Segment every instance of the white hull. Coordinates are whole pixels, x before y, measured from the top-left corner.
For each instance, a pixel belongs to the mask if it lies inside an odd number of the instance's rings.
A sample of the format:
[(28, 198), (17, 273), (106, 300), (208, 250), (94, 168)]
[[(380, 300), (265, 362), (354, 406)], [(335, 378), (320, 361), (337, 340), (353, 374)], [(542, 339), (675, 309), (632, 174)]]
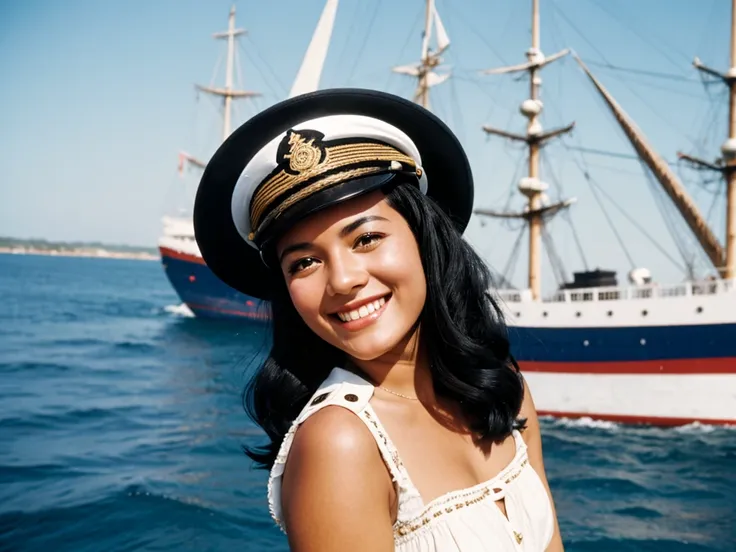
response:
[(652, 423), (660, 425), (677, 425), (695, 422), (722, 424), (736, 424), (736, 374), (670, 375), (642, 374), (587, 374), (524, 372), (532, 392), (536, 407), (540, 414), (561, 417), (585, 417), (624, 422)]

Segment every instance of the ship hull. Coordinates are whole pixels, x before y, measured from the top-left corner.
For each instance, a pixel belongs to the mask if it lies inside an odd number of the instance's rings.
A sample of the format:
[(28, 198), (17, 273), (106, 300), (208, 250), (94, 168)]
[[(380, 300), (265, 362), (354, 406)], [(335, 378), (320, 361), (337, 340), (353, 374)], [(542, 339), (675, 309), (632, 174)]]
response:
[(553, 302), (504, 302), (513, 352), (532, 390), (538, 412), (543, 415), (578, 418), (582, 417), (619, 422), (679, 425), (697, 422), (713, 424), (736, 424), (736, 295), (732, 281), (698, 286), (690, 283), (647, 290), (635, 289), (614, 291), (604, 289), (562, 293)]
[(533, 391), (535, 402), (540, 415), (578, 418), (582, 417), (619, 422), (679, 425), (697, 422), (713, 424), (736, 424), (736, 323), (695, 326), (642, 327), (566, 329), (515, 328), (510, 339), (523, 373)]
[(159, 249), (164, 270), (172, 286), (180, 298), (197, 317), (206, 318), (264, 321), (270, 320), (270, 310), (267, 303), (244, 294), (228, 286), (215, 276), (200, 256), (161, 246)]

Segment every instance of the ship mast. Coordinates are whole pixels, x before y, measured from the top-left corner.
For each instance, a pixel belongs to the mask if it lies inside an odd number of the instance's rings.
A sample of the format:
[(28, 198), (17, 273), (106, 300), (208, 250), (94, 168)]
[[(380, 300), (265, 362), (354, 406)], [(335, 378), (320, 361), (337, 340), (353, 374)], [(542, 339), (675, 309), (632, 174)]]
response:
[(543, 225), (546, 219), (571, 204), (573, 200), (568, 200), (551, 205), (544, 206), (545, 195), (548, 185), (539, 179), (539, 157), (541, 149), (551, 138), (558, 137), (572, 130), (574, 123), (567, 126), (544, 133), (539, 118), (543, 108), (539, 93), (542, 81), (540, 71), (546, 65), (568, 54), (568, 48), (546, 58), (540, 49), (540, 23), (539, 0), (532, 0), (532, 46), (526, 53), (528, 61), (522, 64), (483, 71), (483, 74), (502, 74), (526, 71), (529, 75), (530, 87), (530, 98), (521, 103), (520, 112), (528, 119), (526, 135), (519, 135), (484, 125), (483, 130), (489, 134), (527, 143), (529, 153), (528, 162), (528, 175), (520, 180), (518, 188), (527, 199), (527, 205), (524, 213), (500, 213), (485, 209), (476, 209), (475, 214), (504, 218), (518, 218), (527, 220), (529, 228), (528, 286), (535, 301), (541, 298), (541, 238)]
[(235, 16), (236, 12), (234, 4), (229, 12), (229, 22), (227, 31), (219, 32), (213, 34), (213, 38), (218, 39), (227, 39), (227, 57), (225, 87), (221, 88), (200, 85), (196, 85), (199, 90), (213, 95), (222, 97), (224, 102), (223, 127), (223, 141), (231, 134), (231, 123), (232, 99), (260, 96), (260, 93), (256, 92), (236, 90), (233, 89), (233, 81), (235, 38), (246, 33), (245, 29), (235, 29)]
[(719, 79), (729, 87), (729, 106), (728, 137), (721, 148), (722, 157), (713, 163), (678, 152), (678, 157), (685, 160), (702, 169), (718, 171), (723, 174), (726, 184), (726, 239), (725, 256), (725, 263), (716, 265), (723, 279), (731, 279), (736, 278), (736, 0), (732, 0), (731, 5), (730, 67), (724, 74), (705, 65), (696, 57), (693, 62), (694, 67), (703, 72)]
[[(395, 67), (391, 70), (396, 73), (408, 75), (417, 78), (417, 86), (412, 100), (428, 109), (430, 108), (429, 95), (430, 88), (442, 83), (450, 77), (450, 73), (439, 74), (434, 71), (442, 62), (441, 54), (449, 47), (450, 41), (437, 11), (434, 0), (427, 0), (426, 4), (425, 21), (422, 44), (422, 50), (420, 62), (413, 64)], [(433, 25), (436, 30), (437, 46), (437, 51), (430, 50), (430, 40), (433, 33)]]

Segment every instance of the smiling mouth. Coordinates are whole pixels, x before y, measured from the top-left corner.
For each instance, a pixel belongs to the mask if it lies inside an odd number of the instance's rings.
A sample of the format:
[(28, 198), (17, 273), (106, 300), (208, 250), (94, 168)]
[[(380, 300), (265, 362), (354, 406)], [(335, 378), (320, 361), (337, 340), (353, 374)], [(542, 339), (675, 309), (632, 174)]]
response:
[(350, 311), (339, 312), (332, 315), (344, 323), (348, 323), (353, 322), (370, 317), (383, 310), (386, 303), (390, 300), (391, 294), (387, 295), (357, 308)]

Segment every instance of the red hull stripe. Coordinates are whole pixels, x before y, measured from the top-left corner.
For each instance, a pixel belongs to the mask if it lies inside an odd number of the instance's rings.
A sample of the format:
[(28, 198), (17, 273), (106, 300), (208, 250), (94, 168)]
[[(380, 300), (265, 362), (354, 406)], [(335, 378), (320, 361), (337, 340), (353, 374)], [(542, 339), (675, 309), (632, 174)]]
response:
[(541, 372), (587, 374), (736, 374), (736, 357), (726, 357), (724, 358), (682, 359), (619, 362), (555, 362), (523, 361), (519, 362), (522, 372)]
[(571, 418), (575, 419), (584, 418), (590, 418), (596, 420), (608, 421), (626, 424), (648, 424), (660, 426), (676, 426), (687, 425), (696, 422), (711, 425), (736, 425), (736, 418), (732, 419), (699, 419), (675, 417), (664, 417), (637, 415), (630, 415), (608, 414), (569, 412), (539, 410), (537, 413), (540, 416), (551, 416), (557, 418)]
[(204, 261), (201, 257), (193, 255), (180, 252), (164, 247), (159, 247), (160, 252), (162, 256), (172, 258), (177, 260), (190, 262), (202, 265), (206, 265)]

